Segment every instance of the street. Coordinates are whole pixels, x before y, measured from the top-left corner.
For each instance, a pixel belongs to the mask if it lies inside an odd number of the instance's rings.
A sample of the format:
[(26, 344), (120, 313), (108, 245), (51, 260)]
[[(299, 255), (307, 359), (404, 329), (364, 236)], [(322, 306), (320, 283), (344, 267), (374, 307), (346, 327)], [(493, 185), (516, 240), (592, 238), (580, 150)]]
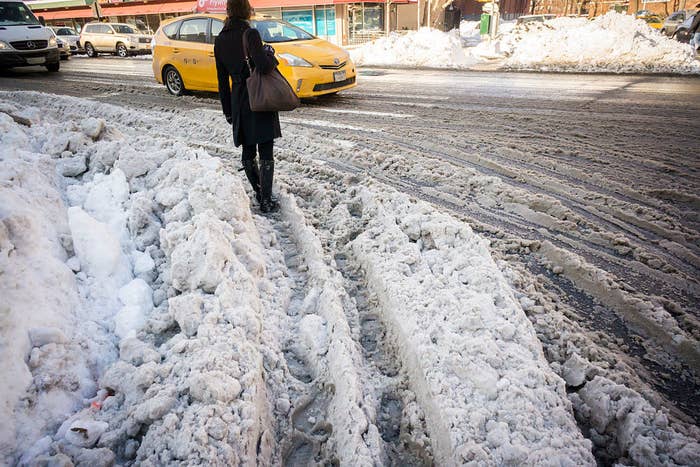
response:
[[(283, 137), (275, 145), (277, 187), (296, 197), (300, 209), (343, 275), (353, 278), (359, 265), (350, 265), (345, 245), (358, 235), (340, 229), (331, 211), (338, 203), (355, 199), (358, 185), (402, 192), (462, 221), (489, 241), (489, 250), (535, 329), (551, 367), (565, 366), (574, 347), (594, 365), (588, 376), (600, 375), (642, 394), (652, 406), (670, 411), (673, 421), (692, 427), (700, 413), (700, 165), (700, 79), (696, 77), (645, 75), (516, 73), (360, 68), (358, 86), (340, 94), (304, 101), (300, 109), (280, 115)], [(154, 80), (149, 59), (73, 58), (57, 74), (27, 67), (0, 73), (0, 91), (33, 91), (87, 99), (131, 110), (145, 110), (155, 118), (172, 121), (171, 132), (155, 124), (148, 131), (222, 158), (233, 174), (241, 165), (216, 94), (201, 93), (175, 98)], [(399, 450), (388, 457), (394, 462), (418, 463), (422, 456)], [(381, 329), (365, 328), (361, 309), (356, 333), (375, 332), (373, 339), (383, 340)], [(593, 450), (600, 463), (619, 459), (599, 445)], [(368, 349), (364, 356), (382, 367), (391, 354), (377, 356)], [(352, 279), (348, 291), (367, 288), (366, 279)], [(589, 425), (585, 413), (575, 413), (582, 428)], [(22, 104), (33, 104), (32, 94), (21, 96)], [(61, 100), (61, 110), (71, 114), (70, 105)], [(140, 127), (119, 121), (136, 134)]]

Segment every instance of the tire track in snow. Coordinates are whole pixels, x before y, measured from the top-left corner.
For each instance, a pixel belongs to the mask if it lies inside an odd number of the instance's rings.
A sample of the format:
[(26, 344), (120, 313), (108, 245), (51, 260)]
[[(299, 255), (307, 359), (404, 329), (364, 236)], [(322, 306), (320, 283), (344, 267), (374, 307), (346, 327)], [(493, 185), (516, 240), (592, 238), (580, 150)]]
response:
[[(382, 441), (383, 465), (433, 465), (433, 456), (429, 437), (426, 431), (424, 417), (416, 402), (416, 396), (409, 388), (408, 372), (404, 369), (394, 344), (395, 339), (389, 335), (376, 297), (370, 294), (365, 275), (346, 244), (364, 229), (359, 205), (348, 203), (349, 224), (341, 228), (324, 213), (310, 207), (304, 208), (304, 204), (313, 204), (313, 195), (305, 184), (284, 183), (284, 188), (294, 194), (306, 216), (319, 222), (318, 228), (323, 236), (325, 249), (334, 255), (334, 263), (343, 280), (345, 313), (351, 328), (353, 338), (362, 352), (362, 366), (359, 371), (361, 375), (367, 402), (365, 406), (371, 422), (375, 424)], [(337, 234), (329, 237), (328, 233), (338, 230)], [(348, 234), (343, 233), (346, 228), (350, 230)]]
[[(355, 166), (346, 162), (333, 159), (322, 159), (320, 155), (314, 154), (313, 159), (320, 160), (332, 170), (337, 170), (348, 175), (350, 180), (370, 177), (438, 206), (445, 208), (461, 217), (466, 216), (466, 221), (472, 224), (474, 218), (484, 221), (485, 217), (479, 212), (474, 212), (474, 205), (460, 205), (445, 199), (435, 192), (428, 193), (422, 192), (420, 184), (397, 177), (392, 177), (389, 173), (362, 172)], [(667, 372), (661, 378), (668, 383), (662, 388), (670, 400), (676, 400), (675, 395), (683, 393), (690, 383), (686, 374), (687, 369), (679, 368), (667, 368)], [(507, 224), (498, 224), (507, 231), (509, 236), (515, 233), (524, 238), (535, 240), (543, 240), (548, 239), (531, 227), (513, 225), (514, 218), (507, 218)], [(286, 151), (279, 151), (278, 156), (286, 162), (297, 166), (291, 171), (296, 174), (303, 173), (306, 169), (303, 165), (309, 165), (308, 156), (300, 152), (294, 156), (289, 156)], [(653, 357), (649, 361), (645, 355), (630, 353), (641, 360), (642, 364), (648, 365), (650, 373), (658, 373), (658, 368), (653, 361)], [(551, 242), (568, 251), (573, 249), (574, 245), (566, 242), (559, 238), (550, 238)], [(639, 332), (626, 323), (625, 333), (633, 339), (640, 339)], [(312, 172), (317, 179), (322, 177), (327, 171), (319, 167), (313, 167)], [(493, 236), (490, 223), (480, 226), (482, 233)], [(689, 407), (686, 397), (679, 397), (679, 407)], [(592, 331), (602, 330), (606, 333), (605, 327), (595, 328), (596, 324), (601, 321), (591, 321)], [(501, 231), (493, 240), (499, 241), (499, 237), (503, 236)], [(657, 349), (652, 352), (657, 354), (661, 351)], [(606, 310), (614, 310), (606, 306)], [(695, 379), (691, 375), (690, 382)], [(597, 255), (602, 253), (597, 249)], [(611, 254), (608, 259), (613, 260)]]

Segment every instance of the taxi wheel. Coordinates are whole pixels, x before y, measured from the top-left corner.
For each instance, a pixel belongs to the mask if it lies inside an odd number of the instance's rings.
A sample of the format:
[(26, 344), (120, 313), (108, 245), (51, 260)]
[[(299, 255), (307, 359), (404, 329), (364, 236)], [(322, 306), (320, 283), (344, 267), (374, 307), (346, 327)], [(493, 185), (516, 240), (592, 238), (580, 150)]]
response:
[(185, 87), (180, 74), (173, 66), (168, 66), (164, 71), (164, 81), (169, 92), (176, 96), (180, 96), (184, 95), (185, 91)]
[(88, 42), (88, 43), (85, 44), (85, 51), (87, 55), (87, 56), (92, 58), (97, 56), (97, 54), (92, 44)]
[(126, 58), (128, 55), (128, 50), (124, 44), (122, 43), (118, 43), (116, 47), (116, 52), (118, 56), (122, 58)]

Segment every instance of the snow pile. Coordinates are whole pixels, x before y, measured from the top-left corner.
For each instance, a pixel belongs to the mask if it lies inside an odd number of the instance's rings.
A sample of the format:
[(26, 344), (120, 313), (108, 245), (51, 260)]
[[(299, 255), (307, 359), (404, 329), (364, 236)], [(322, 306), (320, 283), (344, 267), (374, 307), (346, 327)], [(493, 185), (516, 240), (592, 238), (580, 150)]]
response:
[[(42, 107), (25, 107), (0, 99), (3, 152), (1, 162), (0, 267), (3, 275), (2, 368), (3, 399), (2, 464), (29, 463), (109, 465), (115, 462), (158, 464), (171, 462), (245, 464), (271, 458), (270, 410), (266, 400), (261, 364), (259, 290), (265, 270), (259, 236), (252, 220), (247, 197), (238, 178), (224, 174), (220, 160), (152, 135), (126, 136), (100, 119), (80, 119), (79, 114), (109, 114), (132, 126), (135, 114), (77, 99), (53, 98), (50, 105), (42, 95), (26, 92), (21, 98)], [(30, 124), (26, 127), (14, 122), (10, 114)]]
[(455, 30), (447, 33), (428, 28), (422, 28), (417, 31), (411, 31), (404, 33), (393, 32), (387, 37), (378, 39), (350, 51), (350, 55), (355, 63), (360, 66), (400, 66), (446, 68), (466, 68), (474, 64), (474, 60), (470, 58), (462, 46), (459, 31)]
[(700, 73), (700, 65), (689, 46), (659, 33), (642, 20), (612, 11), (594, 19), (561, 17), (548, 21), (517, 25), (513, 22), (505, 22), (500, 25), (497, 38), (493, 41), (479, 35), (479, 22), (465, 21), (460, 24), (460, 30), (446, 33), (426, 28), (401, 34), (395, 33), (357, 48), (349, 52), (358, 66), (391, 66), (463, 69), (486, 62), (496, 63), (505, 68), (547, 71), (603, 72), (626, 73)]
[(546, 22), (520, 25), (500, 39), (500, 48), (507, 57), (505, 66), (511, 68), (557, 71), (604, 72), (655, 72), (700, 73), (700, 63), (696, 61), (690, 47), (659, 33), (643, 21), (626, 14), (610, 12), (591, 21), (584, 18), (557, 18)]
[(467, 226), (420, 203), (412, 203), (403, 195), (389, 194), (377, 199), (368, 190), (360, 193), (367, 229), (351, 243), (354, 253), (367, 272), (368, 282), (379, 298), (387, 325), (396, 339), (400, 355), (411, 376), (412, 387), (424, 409), (438, 464), (489, 463), (594, 465), (590, 442), (582, 437), (574, 421), (562, 380), (550, 369), (531, 325), (490, 255), (486, 243)]
[(459, 32), (463, 46), (474, 46), (478, 44), (481, 40), (480, 27), (480, 21), (463, 21), (460, 23)]
[[(56, 172), (78, 174), (86, 171), (84, 150), (94, 144), (95, 130), (94, 119), (78, 120), (72, 123), (45, 121), (42, 112), (35, 108), (22, 108), (6, 101), (0, 101), (0, 143), (3, 149), (0, 159), (0, 294), (4, 298), (0, 316), (2, 393), (3, 397), (2, 414), (4, 421), (0, 437), (0, 455), (3, 460), (12, 459), (13, 453), (46, 445), (35, 441), (83, 404), (84, 399), (93, 396), (96, 389), (95, 375), (116, 358), (116, 349), (103, 320), (108, 320), (120, 309), (116, 290), (130, 279), (120, 242), (114, 239), (106, 226), (79, 208), (79, 220), (69, 214), (62, 195), (64, 179)], [(88, 249), (97, 264), (90, 264)], [(90, 303), (82, 299), (91, 295)]]
[(617, 384), (602, 376), (596, 376), (579, 391), (570, 396), (578, 415), (590, 424), (589, 435), (592, 441), (612, 459), (618, 459), (619, 464), (632, 465), (697, 465), (700, 458), (700, 431), (695, 426), (689, 436), (678, 433), (670, 424), (666, 414), (654, 408), (636, 392), (620, 384)]

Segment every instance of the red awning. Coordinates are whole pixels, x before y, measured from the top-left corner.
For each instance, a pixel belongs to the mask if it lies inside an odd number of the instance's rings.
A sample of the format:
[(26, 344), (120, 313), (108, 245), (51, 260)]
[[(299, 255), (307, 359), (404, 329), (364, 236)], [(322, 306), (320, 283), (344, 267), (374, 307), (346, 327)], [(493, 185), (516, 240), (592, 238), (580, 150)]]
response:
[[(134, 4), (106, 5), (102, 6), (102, 12), (103, 16), (121, 16), (175, 13), (194, 12), (197, 2), (193, 0), (182, 2), (156, 3), (151, 4), (147, 3), (132, 5)], [(38, 10), (34, 12), (36, 16), (41, 16), (46, 20), (66, 19), (77, 18), (92, 18), (93, 14), (90, 8), (80, 8), (78, 9), (52, 10), (46, 11)]]
[[(269, 8), (311, 6), (316, 6), (340, 4), (355, 3), (361, 3), (361, 0), (250, 0), (252, 8)], [(225, 13), (226, 9), (226, 0), (198, 0), (196, 12)], [(392, 3), (414, 3), (418, 0), (392, 0)], [(374, 2), (366, 2), (369, 3), (386, 3), (382, 0), (377, 0)]]
[[(102, 11), (104, 16), (120, 16), (197, 12), (224, 13), (226, 9), (226, 0), (190, 0), (192, 1), (151, 3), (147, 2), (112, 4), (102, 4)], [(351, 3), (360, 3), (356, 0), (251, 0), (252, 8), (267, 8), (329, 5)], [(35, 10), (36, 16), (41, 16), (46, 20), (52, 20), (78, 18), (92, 18), (93, 14), (90, 8), (86, 7), (74, 8)], [(392, 3), (412, 3), (417, 0), (392, 0)], [(380, 1), (371, 3), (385, 3)]]

